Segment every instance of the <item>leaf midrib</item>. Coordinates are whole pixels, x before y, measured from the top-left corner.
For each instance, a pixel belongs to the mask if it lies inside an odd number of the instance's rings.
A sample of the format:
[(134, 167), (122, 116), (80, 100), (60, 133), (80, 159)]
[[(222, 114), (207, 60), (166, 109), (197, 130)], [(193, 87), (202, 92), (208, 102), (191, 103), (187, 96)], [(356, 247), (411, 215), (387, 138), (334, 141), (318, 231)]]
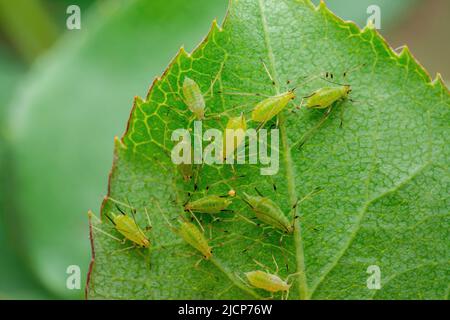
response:
[[(297, 285), (299, 299), (302, 300), (309, 299), (305, 266), (303, 243), (299, 219), (295, 219), (294, 238), (297, 275), (295, 276)], [(286, 176), (287, 186), (290, 203), (294, 204), (297, 200), (297, 196), (294, 171), (290, 150), (285, 124), (285, 118), (281, 113), (279, 116), (279, 128), (281, 133), (282, 147), (285, 165), (286, 167)], [(269, 61), (268, 67), (271, 71), (274, 79), (276, 94), (280, 94), (279, 84), (275, 66), (275, 59), (270, 41), (268, 26), (264, 10), (264, 5), (262, 0), (258, 1), (260, 11), (266, 48)], [(296, 208), (293, 216), (297, 216), (297, 208)]]

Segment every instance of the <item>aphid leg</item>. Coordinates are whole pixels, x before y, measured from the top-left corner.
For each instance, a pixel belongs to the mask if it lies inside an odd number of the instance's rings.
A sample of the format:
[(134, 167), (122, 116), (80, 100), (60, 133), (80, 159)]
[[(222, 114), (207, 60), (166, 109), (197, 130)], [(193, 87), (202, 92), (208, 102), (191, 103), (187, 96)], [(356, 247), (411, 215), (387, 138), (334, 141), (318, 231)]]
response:
[(315, 126), (306, 132), (298, 142), (293, 144), (291, 147), (292, 148), (298, 147), (298, 149), (301, 149), (305, 144), (317, 130), (321, 128), (322, 124), (323, 125), (330, 115), (333, 108), (333, 106), (330, 106), (321, 119)]
[(275, 274), (279, 275), (278, 274), (279, 270), (279, 267), (273, 254), (272, 253), (272, 258), (275, 266), (276, 268)]
[[(253, 239), (253, 243), (245, 248), (246, 249), (242, 250), (243, 253), (247, 252), (252, 248), (256, 246), (256, 245), (262, 243), (260, 242), (266, 238), (265, 232), (263, 231), (260, 238)], [(247, 238), (245, 238), (249, 240), (251, 239)]]
[(318, 93), (316, 92), (313, 93), (307, 96), (305, 96), (301, 99), (307, 99), (312, 97)]
[(193, 218), (197, 223), (200, 227), (203, 233), (204, 231), (205, 233), (205, 230), (199, 219), (197, 217), (192, 210), (188, 210), (188, 211), (192, 216)]
[(133, 249), (137, 247), (134, 245), (121, 249), (116, 250), (112, 252), (111, 251), (111, 255), (115, 255), (116, 254), (125, 252)]
[[(279, 241), (280, 246), (284, 261), (285, 265), (287, 271), (289, 271), (289, 265), (287, 256), (285, 252), (285, 250), (283, 246), (283, 240), (286, 235), (284, 234), (282, 234)], [(276, 267), (277, 265), (277, 270), (278, 270), (278, 266), (275, 260)], [(278, 271), (276, 272), (278, 273)]]
[(300, 101), (300, 105), (297, 105), (287, 110), (289, 111), (287, 112), (294, 113), (297, 111), (295, 110), (301, 110), (304, 104), (305, 98), (302, 98), (301, 103)]
[(262, 63), (266, 73), (271, 81), (273, 86), (276, 86), (276, 82), (272, 76), (267, 66), (261, 57), (261, 61)]
[(202, 261), (204, 260), (204, 258), (200, 258), (194, 265), (195, 268), (197, 269)]
[(341, 106), (339, 114), (340, 120), (340, 126), (339, 126), (341, 130), (343, 128), (344, 116), (344, 108), (341, 107), (343, 106)]
[(219, 79), (221, 77), (224, 65), (225, 62), (223, 62), (220, 69), (217, 73), (215, 77), (211, 81), (210, 87), (209, 88), (207, 92), (205, 92), (204, 96), (205, 96), (209, 95), (211, 99), (212, 98), (214, 97), (214, 91), (213, 91), (215, 84)]
[(92, 226), (93, 229), (107, 236), (112, 239), (121, 243), (121, 244), (125, 244), (126, 242), (126, 238), (122, 239), (122, 240), (101, 229), (95, 226)]

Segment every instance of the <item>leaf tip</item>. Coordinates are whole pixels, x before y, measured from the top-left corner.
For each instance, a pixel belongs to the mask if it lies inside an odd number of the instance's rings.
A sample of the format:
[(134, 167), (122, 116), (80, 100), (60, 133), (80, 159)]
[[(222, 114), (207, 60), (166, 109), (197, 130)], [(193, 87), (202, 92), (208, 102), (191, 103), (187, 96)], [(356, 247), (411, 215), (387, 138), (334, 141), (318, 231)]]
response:
[(402, 59), (412, 59), (413, 57), (411, 52), (408, 46), (409, 45), (404, 45), (403, 44), (402, 49), (399, 54), (399, 57)]
[(438, 72), (436, 75), (435, 79), (432, 81), (432, 85), (441, 88), (443, 90), (447, 90), (445, 91), (449, 92), (448, 88), (441, 74), (441, 73)]
[(181, 47), (178, 54), (176, 58), (183, 57), (190, 58), (191, 56), (192, 55), (188, 52), (186, 50), (184, 46), (181, 46)]
[(127, 149), (127, 146), (123, 143), (122, 139), (121, 139), (117, 136), (115, 136), (114, 139), (114, 144), (117, 148), (121, 148), (125, 150)]
[(219, 32), (222, 32), (223, 30), (221, 26), (219, 24), (217, 20), (217, 18), (215, 18), (212, 23), (211, 30), (215, 30)]

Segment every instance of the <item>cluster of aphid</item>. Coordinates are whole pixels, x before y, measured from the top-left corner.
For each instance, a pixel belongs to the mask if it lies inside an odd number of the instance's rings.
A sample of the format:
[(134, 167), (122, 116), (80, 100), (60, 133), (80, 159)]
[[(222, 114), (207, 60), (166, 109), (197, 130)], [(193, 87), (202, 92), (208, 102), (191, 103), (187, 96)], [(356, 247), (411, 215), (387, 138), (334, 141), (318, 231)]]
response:
[[(204, 235), (202, 225), (195, 215), (197, 213), (214, 215), (226, 211), (232, 203), (232, 198), (237, 196), (235, 191), (231, 190), (227, 196), (208, 195), (184, 204), (184, 210), (192, 215), (198, 223), (186, 219), (180, 220), (179, 226), (175, 227), (166, 219), (172, 230), (188, 244), (201, 254), (205, 260), (213, 259), (212, 248)], [(272, 200), (262, 195), (256, 188), (258, 195), (250, 195), (244, 192), (241, 198), (248, 206), (254, 214), (254, 218), (266, 225), (279, 231), (284, 235), (292, 235), (295, 230), (295, 221), (299, 217), (294, 213), (298, 202), (292, 206), (292, 219), (288, 219), (281, 208)], [(132, 218), (118, 206), (124, 204), (112, 199), (121, 214), (115, 215), (106, 215), (117, 231), (136, 246), (144, 248), (149, 248), (151, 244), (149, 239), (138, 225), (134, 217), (136, 210), (130, 205), (126, 206), (131, 209)], [(277, 95), (265, 98), (254, 107), (251, 113), (251, 120), (258, 124), (258, 128), (262, 127), (286, 108), (290, 102), (296, 98), (295, 88)], [(351, 89), (351, 85), (340, 85), (333, 87), (324, 87), (315, 91), (310, 95), (303, 98), (301, 105), (311, 109), (328, 109), (324, 116), (326, 118), (336, 103), (348, 99)], [(273, 293), (282, 292), (286, 299), (290, 288), (289, 278), (296, 274), (292, 274), (283, 280), (276, 274), (260, 270), (256, 270), (245, 273), (249, 285)], [(206, 120), (206, 105), (204, 97), (197, 83), (186, 76), (182, 89), (184, 101), (197, 120)], [(229, 119), (226, 128), (236, 130), (241, 129), (245, 131), (247, 127), (247, 122), (243, 113), (239, 116)], [(182, 164), (179, 168), (185, 180), (189, 181), (193, 175), (192, 165)], [(332, 79), (333, 75), (327, 72), (325, 80)], [(151, 223), (146, 211), (148, 222), (148, 228), (151, 228)], [(243, 141), (234, 144), (235, 148)]]

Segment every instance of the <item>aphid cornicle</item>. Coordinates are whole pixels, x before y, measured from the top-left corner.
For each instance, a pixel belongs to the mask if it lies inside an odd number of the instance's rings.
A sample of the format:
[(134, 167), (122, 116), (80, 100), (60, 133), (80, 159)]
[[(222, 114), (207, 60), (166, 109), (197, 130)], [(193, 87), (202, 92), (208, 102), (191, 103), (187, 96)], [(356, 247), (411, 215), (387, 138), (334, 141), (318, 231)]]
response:
[(279, 292), (288, 292), (291, 286), (288, 282), (283, 280), (277, 275), (258, 270), (257, 271), (253, 271), (245, 273), (246, 276), (250, 284), (255, 287), (261, 289), (274, 293)]
[(191, 180), (194, 174), (193, 166), (192, 164), (188, 164), (182, 163), (178, 165), (178, 168), (180, 172), (183, 177), (184, 181), (188, 182), (189, 181)]
[(140, 247), (148, 248), (150, 245), (150, 241), (139, 226), (137, 224), (134, 218), (129, 216), (118, 207), (117, 207), (121, 214), (117, 215), (111, 213), (112, 217), (108, 214), (105, 215), (113, 224), (117, 231), (123, 235), (124, 237)]
[(185, 103), (195, 116), (197, 120), (203, 120), (205, 117), (205, 108), (206, 106), (204, 97), (197, 83), (193, 80), (187, 77), (185, 77), (182, 88)]
[(211, 195), (193, 201), (187, 202), (184, 207), (186, 211), (201, 213), (216, 214), (226, 210), (232, 202), (231, 200), (225, 197), (221, 197), (216, 195)]
[(251, 209), (259, 220), (264, 223), (271, 226), (288, 234), (292, 234), (294, 230), (293, 222), (290, 222), (278, 205), (270, 199), (265, 197), (259, 196), (251, 196), (245, 193), (244, 194), (244, 201), (249, 205)]
[(308, 97), (305, 97), (306, 101), (305, 105), (307, 108), (318, 109), (324, 109), (330, 107), (334, 103), (340, 100), (344, 100), (348, 99), (348, 97), (352, 90), (350, 85), (343, 85), (338, 87), (325, 87), (317, 90), (312, 94)]
[(180, 226), (177, 230), (177, 232), (181, 238), (198, 251), (203, 255), (206, 260), (212, 257), (212, 249), (209, 245), (207, 240), (202, 232), (193, 224), (189, 222), (181, 222)]

